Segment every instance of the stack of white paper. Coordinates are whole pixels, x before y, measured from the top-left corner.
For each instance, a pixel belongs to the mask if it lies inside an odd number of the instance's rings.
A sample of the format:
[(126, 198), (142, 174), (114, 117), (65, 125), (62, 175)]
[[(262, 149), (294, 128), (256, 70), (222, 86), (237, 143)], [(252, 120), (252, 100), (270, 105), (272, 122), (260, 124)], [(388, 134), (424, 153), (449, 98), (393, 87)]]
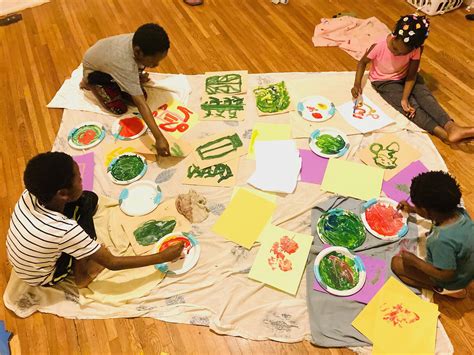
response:
[(278, 140), (276, 141), (256, 141), (254, 145), (256, 164), (256, 169), (252, 176), (249, 178), (248, 183), (261, 190), (276, 192), (291, 193), (295, 190), (301, 167), (301, 160), (298, 150), (294, 141), (290, 140)]

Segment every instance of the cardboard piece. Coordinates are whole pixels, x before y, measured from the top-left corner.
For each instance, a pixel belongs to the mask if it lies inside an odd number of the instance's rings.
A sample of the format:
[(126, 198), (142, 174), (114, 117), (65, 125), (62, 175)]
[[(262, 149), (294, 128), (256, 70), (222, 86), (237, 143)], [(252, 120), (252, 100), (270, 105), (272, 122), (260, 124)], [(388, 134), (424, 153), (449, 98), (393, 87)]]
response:
[(226, 131), (209, 136), (197, 141), (195, 145), (194, 152), (191, 159), (197, 166), (208, 166), (224, 162), (238, 158), (246, 153), (246, 148), (241, 137), (236, 132), (230, 131)]
[(288, 112), (293, 109), (291, 104), (293, 100), (287, 87), (285, 81), (282, 81), (255, 88), (253, 92), (255, 96), (257, 111), (258, 115), (261, 116), (276, 115)]
[(160, 130), (166, 135), (178, 139), (185, 134), (199, 122), (199, 115), (183, 104), (176, 100), (172, 100), (158, 107), (153, 113), (156, 122)]
[(381, 189), (383, 178), (384, 170), (349, 161), (338, 159), (330, 159), (328, 163), (321, 187), (322, 190), (338, 194), (344, 196), (352, 197), (363, 200), (369, 200), (380, 196)]
[(394, 134), (383, 134), (376, 138), (374, 141), (359, 152), (359, 157), (366, 165), (379, 167), (385, 170), (384, 176), (384, 180), (389, 180), (399, 172), (421, 156), (420, 152), (405, 142), (398, 136)]
[(211, 186), (226, 187), (235, 186), (239, 165), (239, 158), (235, 158), (235, 159), (221, 163), (211, 165), (207, 166), (203, 165), (198, 165), (194, 162), (190, 163), (187, 169), (182, 183), (188, 185)]
[(201, 110), (200, 115), (200, 120), (205, 121), (243, 121), (245, 118), (246, 104), (246, 96), (240, 95), (227, 95), (218, 94), (214, 95), (207, 95), (202, 97), (200, 106)]
[(206, 72), (204, 76), (204, 94), (210, 95), (223, 94), (227, 94), (234, 95), (243, 94), (247, 92), (248, 75), (248, 71), (223, 71), (219, 72)]

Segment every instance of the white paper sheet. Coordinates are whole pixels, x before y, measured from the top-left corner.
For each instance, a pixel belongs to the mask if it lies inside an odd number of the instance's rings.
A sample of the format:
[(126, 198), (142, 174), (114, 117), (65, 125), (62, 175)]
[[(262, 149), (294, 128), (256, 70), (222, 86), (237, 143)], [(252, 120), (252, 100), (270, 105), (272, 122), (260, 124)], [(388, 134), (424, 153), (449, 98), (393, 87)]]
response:
[(379, 129), (395, 122), (395, 121), (386, 114), (367, 97), (363, 95), (362, 106), (354, 111), (354, 102), (350, 101), (337, 107), (337, 109), (346, 121), (361, 132), (366, 133)]

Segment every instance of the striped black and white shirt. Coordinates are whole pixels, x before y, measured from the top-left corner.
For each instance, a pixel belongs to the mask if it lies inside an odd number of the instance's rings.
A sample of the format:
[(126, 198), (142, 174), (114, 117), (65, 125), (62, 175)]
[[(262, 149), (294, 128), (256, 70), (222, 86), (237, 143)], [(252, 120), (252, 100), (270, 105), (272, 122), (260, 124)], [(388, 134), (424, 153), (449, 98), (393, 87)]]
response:
[(43, 284), (54, 271), (56, 263), (62, 252), (70, 255), (76, 259), (80, 259), (92, 255), (100, 248), (100, 244), (91, 238), (75, 220), (71, 219), (60, 213), (48, 209), (41, 205), (35, 196), (25, 190), (15, 206), (11, 219), (6, 242), (8, 258), (18, 276), (30, 285), (37, 286)]

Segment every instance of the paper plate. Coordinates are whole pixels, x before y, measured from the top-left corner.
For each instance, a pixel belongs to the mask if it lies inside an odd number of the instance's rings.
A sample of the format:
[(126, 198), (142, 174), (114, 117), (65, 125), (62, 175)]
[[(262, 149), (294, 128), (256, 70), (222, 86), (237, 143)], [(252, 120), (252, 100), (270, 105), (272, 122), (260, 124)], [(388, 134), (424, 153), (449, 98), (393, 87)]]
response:
[(323, 243), (343, 247), (350, 249), (355, 249), (362, 245), (366, 238), (366, 234), (365, 229), (360, 217), (351, 211), (336, 208), (323, 213), (318, 220), (316, 228), (318, 236)]
[(117, 139), (122, 140), (132, 140), (137, 138), (144, 134), (147, 130), (147, 126), (144, 121), (144, 120), (136, 116), (131, 116), (114, 121), (111, 128), (112, 135)]
[(138, 180), (146, 174), (147, 168), (147, 164), (145, 158), (140, 155), (133, 153), (125, 153), (118, 156), (111, 161), (107, 169), (107, 173), (108, 175), (114, 183), (124, 185), (129, 184)]
[(318, 129), (311, 133), (309, 140), (309, 146), (312, 151), (316, 154), (324, 158), (328, 158), (339, 157), (343, 155), (348, 151), (350, 144), (348, 139), (346, 135), (341, 131), (335, 128), (327, 127), (325, 128)]
[(123, 189), (119, 196), (119, 201), (120, 209), (126, 214), (130, 216), (143, 216), (153, 211), (158, 206), (162, 199), (162, 193), (160, 187), (152, 181), (146, 180), (138, 181)]
[(71, 130), (68, 135), (68, 142), (71, 147), (79, 150), (88, 149), (93, 147), (99, 144), (105, 137), (105, 129), (103, 125), (98, 122), (89, 121), (82, 123)]
[[(185, 252), (185, 257), (175, 262), (169, 262), (155, 265), (156, 269), (166, 273), (178, 275), (185, 273), (195, 266), (199, 258), (200, 254), (200, 247), (199, 243), (195, 237), (189, 233), (179, 232), (174, 232), (165, 236), (159, 240), (154, 249), (154, 253), (157, 253), (166, 249), (166, 244), (175, 239), (179, 240), (183, 238), (187, 240), (185, 243), (185, 250), (188, 249)], [(187, 244), (190, 246), (186, 247), (186, 245)]]
[(323, 289), (332, 294), (339, 296), (349, 296), (354, 294), (361, 290), (364, 285), (366, 278), (366, 269), (360, 257), (351, 253), (348, 249), (341, 247), (328, 247), (320, 252), (317, 256), (314, 262), (314, 273), (317, 281)]
[[(379, 198), (370, 200), (363, 204), (362, 207), (361, 219), (366, 229), (377, 238), (388, 241), (398, 240), (408, 233), (408, 213), (401, 211), (397, 211), (400, 217), (396, 219), (400, 221), (398, 230), (397, 225), (393, 223), (394, 219), (393, 211), (389, 210), (390, 207), (396, 210), (398, 203), (392, 199), (386, 198)], [(374, 218), (378, 218), (378, 225), (376, 225)]]
[(335, 105), (331, 101), (326, 98), (322, 96), (308, 96), (300, 100), (297, 105), (297, 110), (302, 118), (311, 122), (323, 122), (332, 118), (336, 111)]

